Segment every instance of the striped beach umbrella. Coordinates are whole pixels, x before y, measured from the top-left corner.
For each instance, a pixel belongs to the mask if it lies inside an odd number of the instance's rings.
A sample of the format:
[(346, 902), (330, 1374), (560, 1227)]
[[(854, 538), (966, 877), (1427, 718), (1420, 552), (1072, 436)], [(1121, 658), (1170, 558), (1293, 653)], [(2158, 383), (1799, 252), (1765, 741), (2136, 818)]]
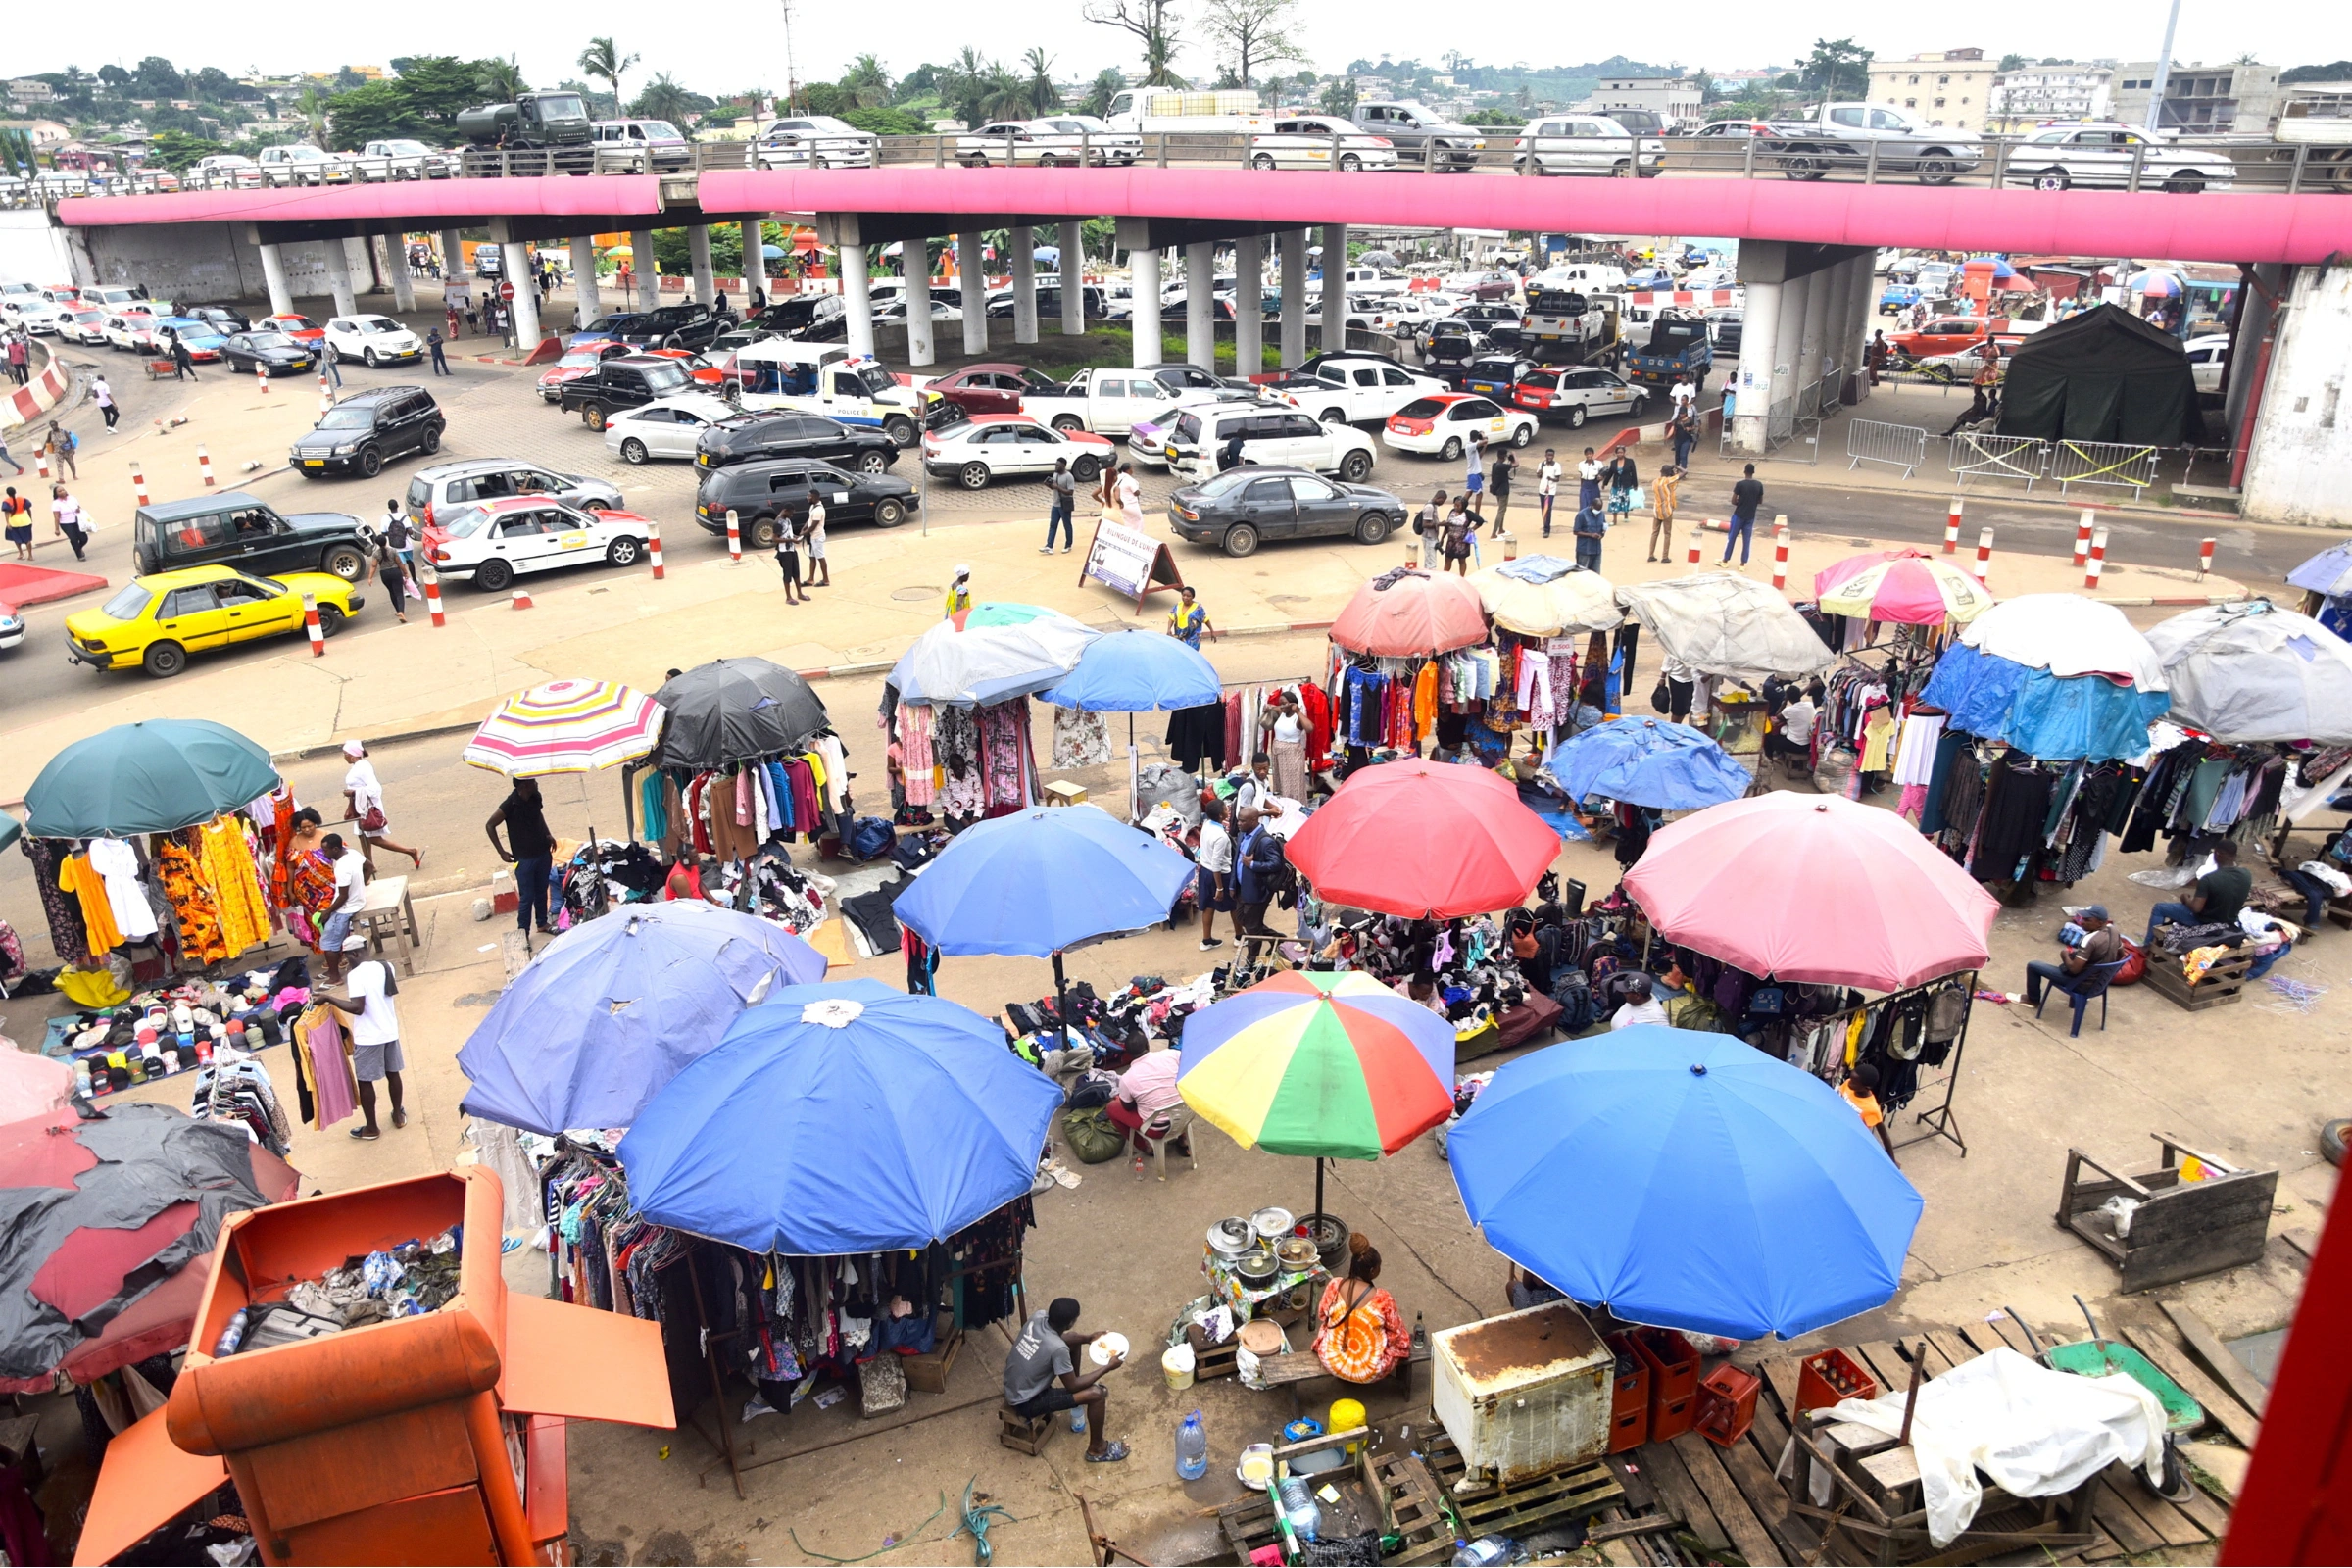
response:
[(1965, 624), (1995, 604), (1994, 596), (1971, 575), (1942, 560), (1912, 551), (1885, 551), (1848, 558), (1816, 574), (1816, 594), (1824, 613), (1862, 617), (1874, 621), (1927, 625)]
[(653, 697), (615, 682), (567, 679), (551, 682), (506, 698), (487, 717), (462, 755), (467, 763), (516, 778), (598, 770), (641, 758), (652, 751), (662, 732), (664, 710)]

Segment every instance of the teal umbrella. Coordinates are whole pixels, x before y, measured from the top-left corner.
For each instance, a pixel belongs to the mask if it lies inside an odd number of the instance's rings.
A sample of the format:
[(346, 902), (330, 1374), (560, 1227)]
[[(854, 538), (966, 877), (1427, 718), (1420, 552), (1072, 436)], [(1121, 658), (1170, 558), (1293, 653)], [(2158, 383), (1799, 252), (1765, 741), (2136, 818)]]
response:
[(45, 766), (26, 792), (27, 830), (36, 837), (79, 839), (172, 831), (209, 820), (276, 790), (280, 781), (268, 753), (243, 735), (216, 721), (201, 719), (158, 719), (116, 726), (66, 748)]
[(0, 811), (0, 849), (5, 849), (23, 835), (24, 824), (4, 811)]

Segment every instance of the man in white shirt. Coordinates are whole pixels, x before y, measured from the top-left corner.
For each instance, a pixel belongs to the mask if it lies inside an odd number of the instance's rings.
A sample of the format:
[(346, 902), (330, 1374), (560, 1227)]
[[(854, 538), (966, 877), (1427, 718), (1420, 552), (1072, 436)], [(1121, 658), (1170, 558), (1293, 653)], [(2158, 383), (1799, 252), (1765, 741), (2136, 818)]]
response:
[(826, 553), (826, 511), (821, 497), (812, 495), (803, 538), (810, 572), (815, 575), (803, 586), (829, 586), (829, 565)]
[(1766, 736), (1766, 751), (1769, 756), (1802, 761), (1809, 760), (1811, 738), (1818, 720), (1818, 701), (1814, 689), (1809, 687), (1785, 706), (1780, 713), (1778, 728)]
[(1673, 414), (1679, 415), (1693, 409), (1697, 395), (1695, 387), (1686, 374), (1679, 378), (1669, 391)]
[(1538, 498), (1541, 515), (1543, 536), (1547, 537), (1551, 534), (1552, 516), (1559, 481), (1564, 471), (1556, 457), (1556, 450), (1547, 448), (1538, 471)]
[(342, 979), (347, 945), (351, 940), (352, 917), (366, 902), (368, 865), (359, 851), (350, 848), (340, 834), (328, 833), (319, 844), (332, 864), (337, 897), (321, 930), (320, 951), (325, 962), (327, 984), (336, 984)]
[(1612, 1032), (1640, 1024), (1667, 1024), (1668, 1020), (1664, 1005), (1653, 997), (1647, 976), (1640, 976), (1628, 982), (1624, 991), (1625, 1001), (1612, 1016), (1610, 1026)]
[(1235, 908), (1233, 841), (1224, 823), (1225, 808), (1221, 801), (1205, 802), (1196, 857), (1197, 867), (1196, 892), (1201, 917), (1200, 951), (1210, 951), (1223, 944), (1212, 935), (1216, 912)]
[(353, 1068), (364, 1124), (350, 1133), (355, 1140), (371, 1141), (381, 1137), (376, 1118), (374, 1083), (381, 1081), (388, 1085), (391, 1123), (396, 1130), (406, 1125), (401, 1073), (406, 1064), (400, 1046), (397, 1014), (392, 999), (399, 985), (389, 962), (369, 959), (353, 966), (345, 995), (322, 994), (321, 1000), (350, 1018)]

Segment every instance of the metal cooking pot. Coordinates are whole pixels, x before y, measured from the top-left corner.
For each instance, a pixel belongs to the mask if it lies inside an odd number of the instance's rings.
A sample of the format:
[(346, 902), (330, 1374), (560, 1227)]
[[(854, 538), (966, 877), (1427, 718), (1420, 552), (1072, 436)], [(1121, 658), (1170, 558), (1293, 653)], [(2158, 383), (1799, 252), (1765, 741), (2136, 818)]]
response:
[(1256, 1246), (1256, 1239), (1250, 1221), (1239, 1217), (1231, 1217), (1214, 1222), (1207, 1230), (1207, 1244), (1212, 1252), (1227, 1260), (1237, 1258)]
[(1261, 1246), (1242, 1254), (1235, 1262), (1235, 1270), (1244, 1284), (1253, 1288), (1263, 1288), (1271, 1285), (1277, 1276), (1278, 1263), (1272, 1250)]
[(1274, 1243), (1291, 1234), (1295, 1224), (1295, 1218), (1291, 1211), (1278, 1206), (1267, 1206), (1250, 1215), (1250, 1223), (1256, 1237), (1269, 1243)]
[(1318, 1262), (1318, 1250), (1314, 1242), (1306, 1237), (1287, 1237), (1277, 1244), (1276, 1251), (1279, 1262), (1284, 1269), (1296, 1271), (1310, 1268)]

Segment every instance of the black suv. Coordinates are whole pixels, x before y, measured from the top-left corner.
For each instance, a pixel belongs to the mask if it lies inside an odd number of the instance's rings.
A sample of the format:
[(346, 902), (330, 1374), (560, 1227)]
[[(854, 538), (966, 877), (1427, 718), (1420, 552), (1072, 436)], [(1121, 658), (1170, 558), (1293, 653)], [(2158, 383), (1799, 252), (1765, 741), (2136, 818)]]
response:
[(583, 375), (562, 385), (557, 402), (564, 412), (580, 412), (588, 427), (601, 433), (611, 413), (697, 389), (687, 369), (675, 360), (661, 357), (632, 355), (609, 359)]
[(314, 478), (329, 473), (355, 473), (373, 478), (388, 461), (415, 452), (430, 455), (438, 450), (447, 421), (428, 392), (420, 386), (409, 385), (365, 390), (335, 404), (313, 430), (295, 440), (288, 462), (297, 473)]
[(312, 570), (326, 571), (353, 583), (365, 580), (367, 562), (360, 520), (349, 514), (329, 512), (281, 514), (250, 493), (233, 491), (139, 508), (133, 518), (134, 566), (141, 575), (221, 563), (258, 577)]
[(762, 551), (774, 548), (779, 515), (806, 516), (811, 494), (821, 495), (826, 507), (828, 525), (868, 520), (883, 528), (896, 527), (915, 513), (919, 503), (907, 480), (877, 473), (854, 473), (830, 464), (798, 459), (742, 463), (706, 473), (701, 480), (696, 509), (697, 521), (709, 532), (724, 534), (728, 510), (737, 512), (741, 537), (746, 546)]
[(706, 472), (755, 461), (786, 458), (832, 464), (867, 474), (880, 474), (894, 464), (900, 448), (880, 429), (851, 426), (826, 416), (780, 411), (725, 420), (705, 430), (697, 440), (696, 469)]
[(638, 347), (680, 346), (701, 346), (697, 344), (669, 343), (672, 337), (700, 323), (711, 323), (702, 341), (706, 343), (722, 328), (710, 308), (697, 302), (662, 307), (639, 317), (618, 334), (622, 340)]

